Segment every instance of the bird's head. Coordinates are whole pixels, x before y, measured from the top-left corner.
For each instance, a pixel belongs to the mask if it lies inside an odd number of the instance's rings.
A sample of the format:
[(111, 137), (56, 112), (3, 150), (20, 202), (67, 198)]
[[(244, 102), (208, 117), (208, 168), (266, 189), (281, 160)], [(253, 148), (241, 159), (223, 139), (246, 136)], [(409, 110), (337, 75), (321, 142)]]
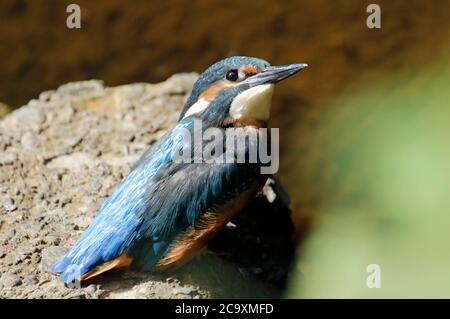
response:
[(294, 64), (279, 66), (272, 66), (266, 61), (257, 58), (241, 56), (233, 56), (220, 61), (214, 64), (201, 74), (194, 86), (192, 92), (185, 105), (180, 115), (180, 120), (187, 117), (194, 116), (211, 123), (224, 123), (236, 121), (253, 121), (266, 122), (269, 118), (274, 84), (294, 74), (307, 66), (306, 64)]

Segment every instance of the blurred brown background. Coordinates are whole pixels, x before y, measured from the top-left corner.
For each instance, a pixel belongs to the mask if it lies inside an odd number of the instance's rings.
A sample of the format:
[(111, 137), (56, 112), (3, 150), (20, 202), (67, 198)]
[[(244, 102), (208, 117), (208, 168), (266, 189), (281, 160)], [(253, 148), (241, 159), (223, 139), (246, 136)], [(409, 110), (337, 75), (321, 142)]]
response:
[[(321, 132), (321, 120), (330, 114), (329, 102), (345, 92), (350, 95), (355, 91), (385, 81), (395, 74), (408, 74), (438, 60), (448, 46), (450, 35), (450, 1), (376, 1), (382, 9), (382, 29), (368, 29), (366, 25), (366, 6), (374, 1), (323, 0), (311, 1), (156, 1), (82, 0), (72, 1), (40, 0), (1, 0), (0, 8), (0, 101), (8, 105), (10, 109), (18, 107), (45, 90), (54, 88), (67, 82), (94, 78), (104, 80), (108, 86), (136, 82), (159, 82), (176, 72), (193, 71), (199, 72), (217, 60), (233, 54), (256, 56), (267, 60), (274, 64), (307, 63), (311, 66), (299, 75), (279, 85), (275, 96), (272, 126), (281, 128), (281, 167), (279, 176), (291, 195), (297, 225), (301, 230), (320, 207), (327, 204), (327, 190), (333, 187), (333, 169), (321, 167), (321, 146), (317, 139)], [(73, 2), (81, 5), (82, 29), (66, 29), (66, 6)], [(329, 139), (323, 143), (334, 143)]]

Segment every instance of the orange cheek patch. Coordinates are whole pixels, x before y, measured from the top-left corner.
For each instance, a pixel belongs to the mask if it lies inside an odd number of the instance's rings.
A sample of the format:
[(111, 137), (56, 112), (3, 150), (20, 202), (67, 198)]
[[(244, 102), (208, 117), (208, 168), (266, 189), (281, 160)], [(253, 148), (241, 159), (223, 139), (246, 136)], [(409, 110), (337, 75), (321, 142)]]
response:
[(199, 96), (199, 99), (203, 99), (202, 98), (210, 102), (213, 101), (221, 89), (224, 89), (222, 88), (233, 86), (232, 84), (231, 84), (223, 81), (218, 83), (212, 85)]
[(219, 84), (215, 84), (211, 86), (200, 95), (199, 98), (202, 99), (202, 98), (208, 101), (212, 101), (217, 95), (220, 90), (223, 86), (224, 85)]
[(242, 71), (248, 76), (253, 75), (257, 73), (258, 73), (258, 71), (256, 67), (252, 65), (247, 65), (243, 67), (242, 66)]

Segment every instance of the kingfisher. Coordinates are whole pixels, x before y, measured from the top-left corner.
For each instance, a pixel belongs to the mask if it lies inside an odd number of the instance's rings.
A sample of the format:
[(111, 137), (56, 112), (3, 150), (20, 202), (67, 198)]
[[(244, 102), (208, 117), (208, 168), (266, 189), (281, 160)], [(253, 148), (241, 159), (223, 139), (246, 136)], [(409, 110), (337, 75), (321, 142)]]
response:
[[(274, 84), (305, 68), (307, 64), (292, 64), (280, 66), (272, 66), (266, 61), (258, 58), (242, 56), (234, 56), (222, 60), (210, 66), (197, 79), (190, 95), (181, 111), (177, 124), (144, 152), (124, 179), (104, 202), (91, 223), (71, 249), (53, 267), (53, 271), (58, 274), (61, 281), (67, 284), (77, 281), (86, 281), (110, 270), (128, 268), (133, 270), (154, 271), (170, 269), (184, 264), (204, 247), (264, 186), (269, 175), (261, 173), (261, 161), (214, 160), (227, 151), (228, 144), (224, 143), (212, 152), (208, 159), (199, 160), (191, 158), (186, 161), (174, 160), (174, 155), (182, 151), (195, 149), (194, 143), (183, 137), (187, 131), (195, 136), (197, 129), (195, 121), (202, 123), (202, 130), (209, 128), (225, 133), (230, 128), (239, 129), (243, 132), (258, 132), (268, 126)], [(244, 143), (244, 154), (249, 155), (250, 143)]]

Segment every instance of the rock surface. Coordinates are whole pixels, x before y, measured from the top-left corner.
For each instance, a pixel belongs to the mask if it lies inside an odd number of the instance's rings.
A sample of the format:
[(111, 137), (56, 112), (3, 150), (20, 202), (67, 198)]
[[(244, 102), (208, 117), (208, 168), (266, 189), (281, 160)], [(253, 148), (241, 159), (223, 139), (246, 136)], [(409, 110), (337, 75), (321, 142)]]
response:
[(199, 257), (176, 272), (160, 274), (123, 272), (105, 275), (77, 289), (64, 287), (55, 275), (49, 272), (53, 263), (76, 241), (92, 219), (101, 204), (146, 148), (173, 126), (177, 119), (179, 111), (197, 76), (193, 74), (178, 74), (159, 84), (136, 84), (107, 88), (99, 81), (88, 81), (65, 84), (54, 91), (44, 92), (36, 99), (2, 119), (0, 125), (0, 298), (182, 298), (278, 296), (287, 274), (293, 250), (290, 238), (292, 230), (286, 198), (278, 184), (269, 186), (271, 203), (262, 194), (211, 243), (210, 252)]

